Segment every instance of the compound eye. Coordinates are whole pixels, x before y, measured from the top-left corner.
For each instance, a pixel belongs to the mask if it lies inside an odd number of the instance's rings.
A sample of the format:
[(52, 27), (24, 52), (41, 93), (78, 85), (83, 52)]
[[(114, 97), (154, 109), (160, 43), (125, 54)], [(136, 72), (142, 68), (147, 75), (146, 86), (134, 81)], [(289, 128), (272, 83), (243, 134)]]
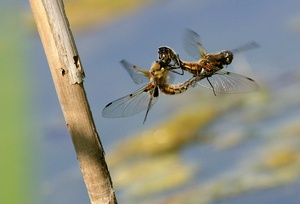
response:
[(158, 56), (161, 61), (164, 57), (165, 59), (165, 55), (160, 53), (159, 54)]
[(228, 58), (229, 54), (227, 51), (222, 51), (221, 54), (226, 58)]
[(226, 63), (230, 64), (232, 62), (233, 58), (233, 56), (231, 52), (229, 51), (224, 51), (220, 52), (222, 53), (226, 61)]
[(227, 55), (226, 60), (229, 64), (231, 61), (231, 57), (230, 59)]

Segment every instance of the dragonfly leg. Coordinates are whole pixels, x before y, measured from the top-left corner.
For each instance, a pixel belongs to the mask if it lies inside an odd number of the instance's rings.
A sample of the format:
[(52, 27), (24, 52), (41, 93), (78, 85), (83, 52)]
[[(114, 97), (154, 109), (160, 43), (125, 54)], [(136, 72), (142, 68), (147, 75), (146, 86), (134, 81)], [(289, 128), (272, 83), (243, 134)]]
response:
[(170, 71), (176, 74), (183, 75), (184, 75), (184, 71), (181, 69), (180, 68), (181, 72), (176, 71), (174, 70), (179, 68), (175, 67), (172, 67), (174, 68), (170, 69)]
[(152, 101), (153, 103), (153, 98), (157, 98), (159, 95), (158, 87), (156, 87), (158, 86), (154, 87), (154, 89), (150, 90), (151, 97), (148, 104), (146, 113), (144, 119), (143, 124), (145, 124), (149, 111), (151, 108), (153, 104)]
[(214, 95), (216, 96), (215, 90), (213, 86), (208, 77), (205, 78), (207, 79), (209, 83), (212, 88)]

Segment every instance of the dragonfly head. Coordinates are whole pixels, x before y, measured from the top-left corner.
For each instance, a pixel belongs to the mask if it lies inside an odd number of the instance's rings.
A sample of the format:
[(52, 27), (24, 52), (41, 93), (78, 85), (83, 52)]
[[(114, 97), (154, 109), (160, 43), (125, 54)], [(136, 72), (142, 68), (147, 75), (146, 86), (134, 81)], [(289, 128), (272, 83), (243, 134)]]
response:
[(223, 63), (226, 65), (232, 64), (231, 63), (233, 59), (233, 53), (230, 51), (225, 50), (220, 53), (223, 59)]
[(175, 52), (174, 50), (169, 47), (165, 46), (163, 46), (158, 48), (158, 57), (160, 61), (161, 62), (166, 63), (164, 64), (169, 65), (171, 62), (172, 61), (174, 62), (174, 66), (180, 66), (180, 61), (179, 57)]

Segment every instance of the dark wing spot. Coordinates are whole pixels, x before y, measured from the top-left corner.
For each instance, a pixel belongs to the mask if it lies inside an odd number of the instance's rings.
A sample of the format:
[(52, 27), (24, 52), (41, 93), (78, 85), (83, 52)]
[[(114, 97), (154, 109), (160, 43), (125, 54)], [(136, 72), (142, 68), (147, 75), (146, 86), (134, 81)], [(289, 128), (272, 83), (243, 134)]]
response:
[(259, 48), (260, 47), (260, 43), (259, 45), (258, 43), (254, 41), (254, 42), (251, 43), (251, 45), (255, 48)]
[(248, 78), (247, 76), (247, 79), (254, 82), (255, 81), (251, 78)]
[(105, 106), (106, 107), (110, 106), (112, 103), (111, 101), (110, 103)]

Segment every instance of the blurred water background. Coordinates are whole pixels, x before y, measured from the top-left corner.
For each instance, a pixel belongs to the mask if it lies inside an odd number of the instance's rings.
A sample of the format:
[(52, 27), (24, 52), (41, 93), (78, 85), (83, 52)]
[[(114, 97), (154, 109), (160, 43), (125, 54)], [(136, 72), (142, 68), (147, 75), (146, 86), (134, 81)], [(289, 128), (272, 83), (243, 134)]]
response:
[[(300, 173), (300, 98), (299, 94), (300, 64), (299, 50), (300, 40), (300, 2), (296, 0), (283, 1), (275, 0), (255, 1), (185, 0), (146, 1), (125, 1), (121, 3), (111, 3), (104, 1), (97, 5), (92, 1), (66, 1), (66, 10), (86, 75), (84, 83), (97, 128), (106, 152), (108, 162), (119, 203), (299, 203)], [(88, 197), (70, 137), (67, 131), (57, 98), (44, 52), (30, 15), (30, 8), (27, 1), (17, 7), (26, 31), (17, 42), (23, 46), (26, 63), (17, 65), (16, 73), (23, 73), (22, 78), (15, 81), (27, 85), (31, 105), (23, 107), (34, 126), (25, 126), (40, 134), (28, 138), (32, 146), (35, 164), (29, 166), (39, 170), (35, 174), (38, 178), (31, 186), (44, 203), (89, 203)], [(259, 83), (260, 89), (256, 92), (244, 94), (219, 94), (215, 97), (211, 91), (197, 86), (178, 96), (161, 96), (150, 112), (146, 124), (142, 125), (144, 112), (129, 118), (109, 119), (102, 118), (101, 111), (107, 103), (138, 89), (119, 62), (122, 58), (148, 69), (157, 58), (157, 47), (164, 45), (172, 47), (183, 60), (194, 60), (183, 50), (183, 33), (187, 27), (200, 34), (202, 43), (208, 52), (218, 52), (225, 49), (230, 50), (250, 41), (259, 42), (261, 48), (237, 54), (227, 70), (251, 77)], [(183, 81), (182, 77), (177, 77), (177, 82)], [(23, 88), (17, 93), (23, 93)]]

